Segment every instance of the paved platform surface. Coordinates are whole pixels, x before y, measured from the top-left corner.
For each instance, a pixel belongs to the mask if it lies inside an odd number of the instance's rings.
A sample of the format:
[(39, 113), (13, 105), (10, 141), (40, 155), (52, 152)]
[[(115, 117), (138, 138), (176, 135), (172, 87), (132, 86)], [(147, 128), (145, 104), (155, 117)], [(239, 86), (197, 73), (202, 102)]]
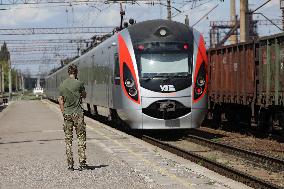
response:
[[(198, 165), (148, 144), (140, 140), (102, 124), (89, 118), (85, 118), (87, 125), (87, 162), (94, 169), (81, 171), (76, 170), (72, 172), (67, 170), (65, 151), (64, 134), (62, 130), (62, 116), (57, 106), (47, 101), (17, 101), (12, 103), (0, 113), (0, 189), (13, 188), (83, 188), (110, 189), (145, 189), (149, 188), (162, 189), (172, 189), (195, 188), (201, 189), (224, 188), (249, 188), (249, 187), (219, 175)], [(78, 166), (78, 158), (76, 154), (77, 141), (75, 139), (73, 143), (76, 166)]]

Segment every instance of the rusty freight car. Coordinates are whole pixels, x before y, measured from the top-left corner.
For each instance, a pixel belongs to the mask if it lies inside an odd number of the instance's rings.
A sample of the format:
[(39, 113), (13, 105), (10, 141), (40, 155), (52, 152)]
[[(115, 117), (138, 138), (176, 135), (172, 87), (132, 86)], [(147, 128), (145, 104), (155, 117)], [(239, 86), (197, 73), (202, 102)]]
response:
[(242, 43), (209, 49), (208, 51), (209, 67), (209, 112), (213, 114), (213, 123), (220, 125), (222, 115), (226, 119), (235, 126), (246, 125), (251, 127), (251, 121), (254, 121), (260, 129), (267, 130), (272, 130), (276, 128), (284, 128), (284, 43), (284, 33), (262, 38), (258, 40), (247, 43)]

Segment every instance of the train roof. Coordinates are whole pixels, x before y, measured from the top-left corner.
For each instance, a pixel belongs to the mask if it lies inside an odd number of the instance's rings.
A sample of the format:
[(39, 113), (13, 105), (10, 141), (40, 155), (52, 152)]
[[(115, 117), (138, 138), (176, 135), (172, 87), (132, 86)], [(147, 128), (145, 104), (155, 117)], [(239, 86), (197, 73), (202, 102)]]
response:
[[(179, 22), (166, 20), (162, 19), (158, 19), (154, 20), (148, 20), (133, 24), (126, 28), (124, 28), (124, 30), (128, 30), (131, 36), (131, 39), (134, 44), (137, 43), (150, 42), (155, 41), (155, 38), (157, 38), (157, 33), (161, 29), (165, 29), (167, 32), (167, 36), (164, 37), (165, 41), (168, 40), (179, 42), (190, 41), (193, 39), (193, 28), (189, 27), (184, 24)], [(47, 76), (46, 78), (50, 77), (64, 69), (68, 65), (73, 63), (78, 60), (86, 54), (87, 54), (91, 51), (96, 47), (102, 44), (103, 44), (104, 40), (102, 42), (93, 47), (80, 56)], [(108, 36), (107, 40), (111, 38), (116, 35), (118, 34), (114, 32), (114, 35)]]
[(160, 38), (159, 32), (162, 29), (166, 29), (167, 33), (164, 38), (165, 40), (178, 41), (189, 41), (193, 39), (193, 30), (191, 27), (187, 26), (184, 24), (179, 22), (160, 19), (155, 19), (157, 20), (150, 20), (137, 23), (128, 27), (127, 30), (129, 31), (133, 43), (141, 43), (151, 41), (155, 41), (155, 38), (159, 35)]

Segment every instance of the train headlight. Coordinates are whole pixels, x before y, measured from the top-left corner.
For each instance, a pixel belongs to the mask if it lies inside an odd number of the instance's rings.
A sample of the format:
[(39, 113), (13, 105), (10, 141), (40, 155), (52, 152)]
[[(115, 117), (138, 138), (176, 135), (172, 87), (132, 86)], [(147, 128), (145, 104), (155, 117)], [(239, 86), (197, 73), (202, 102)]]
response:
[(134, 88), (129, 88), (128, 92), (130, 96), (134, 97), (135, 96), (137, 95), (137, 90)]
[(194, 79), (193, 96), (193, 103), (197, 103), (199, 100), (204, 99), (206, 98), (207, 90), (208, 75), (207, 68), (207, 58), (205, 45), (204, 40), (202, 35), (200, 35), (197, 53), (197, 57), (195, 67)]
[(195, 93), (198, 95), (202, 94), (203, 90), (201, 87), (196, 87), (195, 89)]
[(201, 97), (204, 93), (206, 89), (206, 74), (205, 61), (203, 61), (200, 66), (199, 68), (195, 82), (194, 91), (194, 100), (196, 100)]
[(161, 36), (166, 36), (167, 32), (165, 29), (160, 29), (160, 31), (159, 32)]
[(134, 81), (130, 79), (126, 79), (125, 82), (125, 86), (129, 88), (133, 87), (135, 83), (134, 82)]
[(205, 83), (205, 79), (203, 77), (199, 77), (197, 80), (197, 83), (199, 86), (203, 86)]
[(124, 88), (126, 93), (132, 100), (137, 101), (139, 100), (139, 96), (138, 95), (139, 91), (137, 89), (137, 84), (129, 68), (126, 63), (123, 63), (123, 82)]

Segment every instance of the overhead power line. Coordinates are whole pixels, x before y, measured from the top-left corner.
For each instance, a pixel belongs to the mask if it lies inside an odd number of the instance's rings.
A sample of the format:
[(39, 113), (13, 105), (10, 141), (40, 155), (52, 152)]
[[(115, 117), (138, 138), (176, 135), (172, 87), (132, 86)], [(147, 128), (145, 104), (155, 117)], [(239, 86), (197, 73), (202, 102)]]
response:
[(68, 46), (59, 48), (51, 47), (28, 47), (30, 48), (22, 47), (18, 47), (12, 48), (14, 47), (8, 48), (10, 53), (17, 52), (28, 52), (43, 51), (43, 52), (50, 51), (75, 51), (79, 49), (75, 47), (71, 47)]
[(7, 45), (8, 49), (13, 48), (46, 48), (50, 49), (51, 48), (56, 49), (60, 49), (64, 48), (68, 46), (69, 47), (78, 48), (82, 48), (85, 46), (82, 44), (78, 44), (72, 43), (67, 45), (65, 44), (51, 43), (53, 44), (9, 44)]
[(27, 65), (28, 63), (31, 64), (44, 63), (46, 62), (51, 63), (49, 62), (59, 63), (58, 61), (62, 59), (60, 58), (50, 58), (46, 59), (44, 58), (42, 59), (15, 59), (13, 60), (12, 58), (11, 63), (14, 65), (22, 65), (20, 64)]
[[(233, 24), (234, 21), (210, 21), (210, 27), (226, 28), (231, 28)], [(266, 20), (252, 20), (256, 22), (257, 22), (258, 25), (272, 25), (270, 21)], [(282, 25), (282, 19), (271, 19), (274, 23), (278, 25)]]
[(55, 28), (24, 28), (6, 29), (7, 28), (1, 29), (0, 27), (0, 35), (26, 35), (45, 34), (70, 34), (87, 33), (91, 33), (95, 35), (102, 35), (111, 33), (114, 28), (115, 27), (57, 27)]
[[(120, 2), (127, 3), (131, 3), (133, 4), (137, 2), (141, 2), (148, 3), (152, 2), (153, 3), (157, 3), (161, 1), (157, 0), (122, 0), (124, 1), (116, 0), (1, 0), (0, 3), (0, 5), (8, 5), (27, 4), (63, 4), (82, 3), (103, 3), (101, 4), (116, 3)], [(162, 1), (164, 0), (160, 0)]]
[(47, 39), (31, 40), (8, 40), (0, 39), (0, 44), (3, 44), (4, 42), (8, 44), (40, 44), (46, 44), (61, 43), (59, 44), (68, 43), (85, 43), (92, 42), (92, 40), (90, 39)]
[(49, 51), (42, 53), (42, 51), (35, 51), (31, 52), (14, 52), (10, 53), (13, 57), (13, 58), (18, 56), (25, 57), (29, 56), (30, 57), (34, 55), (50, 55), (62, 57), (64, 56), (68, 57), (77, 55), (77, 52), (76, 51), (72, 52), (73, 51), (66, 52), (62, 51), (60, 52), (56, 52), (52, 51), (54, 52)]

